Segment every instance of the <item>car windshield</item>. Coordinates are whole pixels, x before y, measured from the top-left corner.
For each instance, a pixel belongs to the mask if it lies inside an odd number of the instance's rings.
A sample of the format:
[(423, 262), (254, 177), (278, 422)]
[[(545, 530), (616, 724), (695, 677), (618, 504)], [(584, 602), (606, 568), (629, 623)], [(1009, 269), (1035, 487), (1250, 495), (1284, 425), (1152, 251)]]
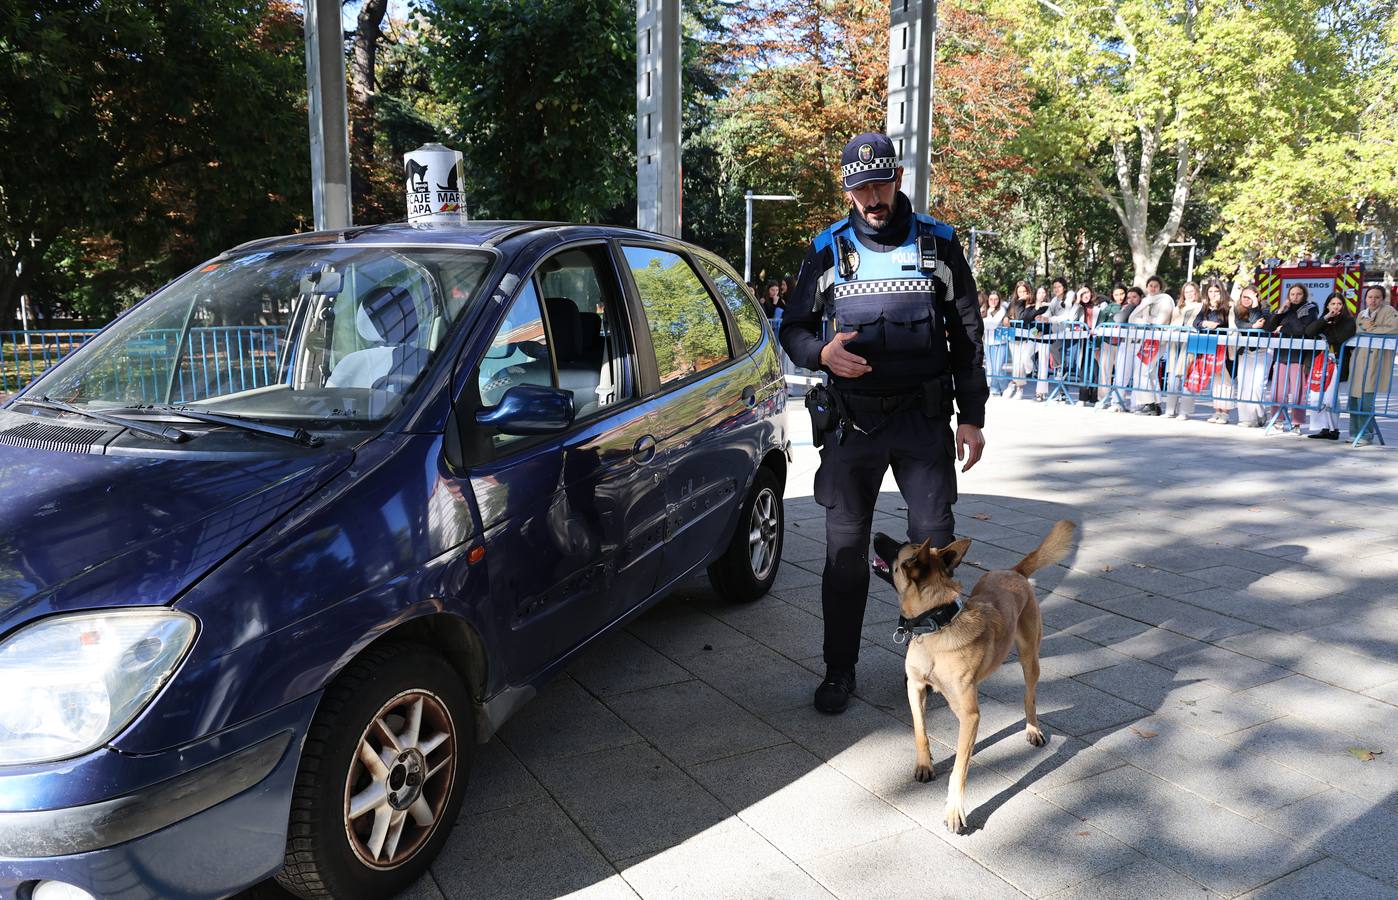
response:
[(338, 246), (249, 253), (213, 261), (160, 290), (49, 372), (26, 392), (92, 410), (175, 404), (259, 419), (379, 422), (398, 410), (475, 294), (494, 257), (485, 251), (457, 248), (423, 249)]

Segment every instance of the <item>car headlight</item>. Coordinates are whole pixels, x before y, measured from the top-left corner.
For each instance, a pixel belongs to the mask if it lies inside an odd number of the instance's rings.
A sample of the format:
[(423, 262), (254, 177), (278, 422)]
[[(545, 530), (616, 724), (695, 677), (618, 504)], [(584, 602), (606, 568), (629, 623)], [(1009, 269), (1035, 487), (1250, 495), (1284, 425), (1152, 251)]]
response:
[(50, 761), (80, 755), (101, 745), (129, 724), (165, 683), (193, 641), (197, 628), (190, 615), (165, 608), (115, 610), (53, 616), (22, 628), (0, 644), (0, 765)]

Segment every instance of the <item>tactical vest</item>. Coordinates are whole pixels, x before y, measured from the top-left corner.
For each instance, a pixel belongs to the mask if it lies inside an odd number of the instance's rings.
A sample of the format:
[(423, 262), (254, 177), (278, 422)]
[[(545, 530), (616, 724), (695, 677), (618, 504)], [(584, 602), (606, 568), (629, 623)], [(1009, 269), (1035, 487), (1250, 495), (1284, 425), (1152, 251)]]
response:
[(949, 267), (940, 259), (924, 260), (918, 246), (919, 234), (949, 240), (954, 233), (951, 227), (928, 216), (916, 214), (903, 243), (889, 252), (875, 252), (860, 244), (848, 217), (833, 224), (814, 239), (817, 251), (830, 250), (834, 263), (823, 275), (818, 288), (831, 299), (824, 313), (833, 319), (836, 332), (858, 332), (858, 336), (844, 345), (851, 352), (867, 360), (874, 371), (858, 379), (858, 386), (878, 389), (893, 385), (905, 385), (942, 374), (948, 370), (948, 353), (944, 320), (939, 314), (938, 299), (951, 297), (952, 279)]

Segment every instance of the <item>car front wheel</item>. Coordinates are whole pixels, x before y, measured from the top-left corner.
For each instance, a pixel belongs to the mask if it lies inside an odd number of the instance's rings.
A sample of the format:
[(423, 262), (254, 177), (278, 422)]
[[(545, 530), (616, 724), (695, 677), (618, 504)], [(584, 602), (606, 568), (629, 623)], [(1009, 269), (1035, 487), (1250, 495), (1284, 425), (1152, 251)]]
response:
[(784, 531), (784, 516), (780, 482), (766, 466), (758, 469), (751, 489), (745, 501), (732, 539), (724, 554), (709, 567), (709, 576), (716, 589), (723, 596), (738, 603), (752, 601), (766, 594), (774, 582), (780, 565)]
[(457, 672), (434, 650), (418, 644), (396, 642), (370, 648), (344, 670), (324, 696), (305, 743), (294, 792), (285, 866), (276, 879), (284, 888), (303, 898), (387, 898), (407, 888), (425, 872), (445, 841), (462, 803), (474, 747), (469, 698)]

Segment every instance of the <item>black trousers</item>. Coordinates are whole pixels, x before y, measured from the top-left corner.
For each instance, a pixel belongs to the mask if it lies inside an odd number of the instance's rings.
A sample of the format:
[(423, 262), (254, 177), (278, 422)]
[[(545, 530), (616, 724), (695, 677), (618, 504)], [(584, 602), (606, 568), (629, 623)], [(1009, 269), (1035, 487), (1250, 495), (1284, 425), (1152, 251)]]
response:
[(824, 657), (827, 666), (852, 668), (857, 662), (870, 576), (869, 555), (872, 521), (882, 479), (890, 467), (908, 510), (908, 540), (918, 543), (930, 538), (934, 546), (944, 546), (953, 540), (954, 521), (952, 506), (957, 500), (954, 435), (948, 419), (929, 419), (918, 408), (896, 412), (884, 419), (875, 415), (860, 416), (860, 426), (870, 430), (884, 422), (872, 437), (847, 427), (843, 445), (827, 434), (814, 484), (814, 497), (826, 510), (826, 558), (823, 575)]

